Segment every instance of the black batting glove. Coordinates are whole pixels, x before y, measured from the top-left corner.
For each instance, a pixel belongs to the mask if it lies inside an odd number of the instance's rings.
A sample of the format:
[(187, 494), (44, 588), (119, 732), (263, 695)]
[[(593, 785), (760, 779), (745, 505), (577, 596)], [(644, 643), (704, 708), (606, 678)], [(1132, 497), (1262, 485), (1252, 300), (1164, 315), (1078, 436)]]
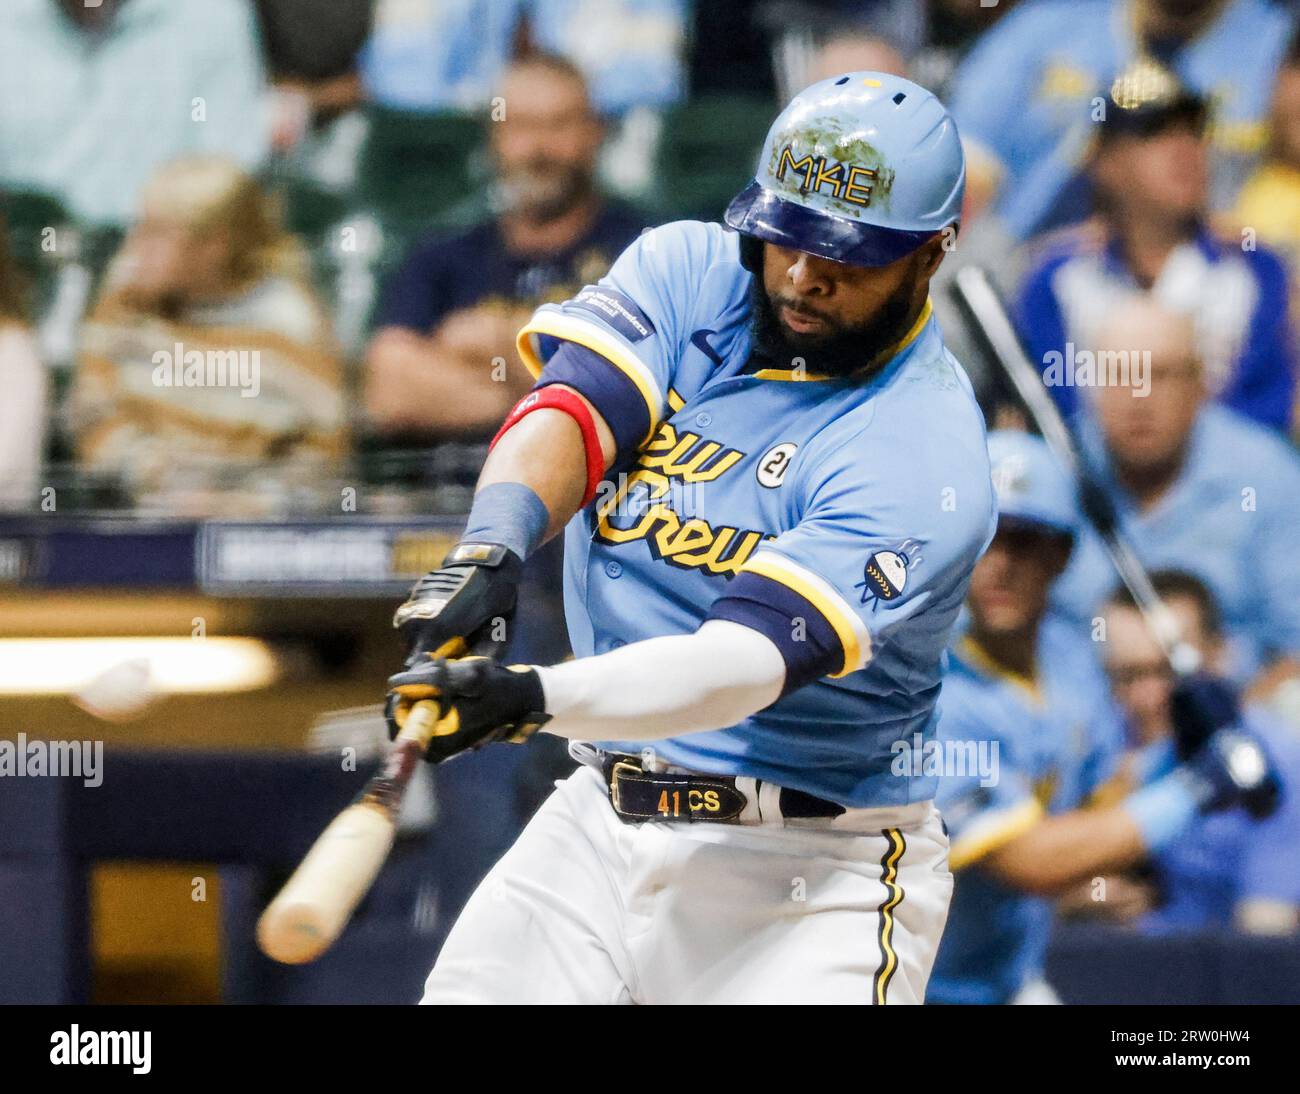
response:
[(1184, 766), (1195, 778), (1203, 812), (1213, 812), (1241, 805), (1255, 820), (1265, 819), (1277, 809), (1281, 794), (1280, 782), (1268, 754), (1259, 738), (1248, 730), (1236, 726), (1216, 730)]
[(529, 666), (506, 666), (489, 658), (476, 656), (457, 660), (429, 659), (389, 678), (390, 693), (386, 710), (391, 737), (399, 732), (413, 704), (426, 699), (438, 702), (440, 719), (424, 755), (429, 762), (438, 763), (464, 751), (495, 741), (523, 742), (548, 721), (542, 685), (536, 670)]
[(1224, 679), (1205, 673), (1197, 673), (1180, 679), (1175, 685), (1171, 697), (1171, 715), (1177, 752), (1180, 760), (1187, 760), (1198, 752), (1217, 731), (1236, 725), (1240, 722), (1240, 708), (1236, 689)]
[(523, 561), (503, 545), (479, 542), (462, 542), (448, 554), (440, 568), (430, 572), (417, 582), (406, 601), (396, 611), (393, 622), (406, 644), (408, 668), (429, 656), (459, 657), (471, 652), (491, 657), (504, 649), (507, 625), (513, 617)]

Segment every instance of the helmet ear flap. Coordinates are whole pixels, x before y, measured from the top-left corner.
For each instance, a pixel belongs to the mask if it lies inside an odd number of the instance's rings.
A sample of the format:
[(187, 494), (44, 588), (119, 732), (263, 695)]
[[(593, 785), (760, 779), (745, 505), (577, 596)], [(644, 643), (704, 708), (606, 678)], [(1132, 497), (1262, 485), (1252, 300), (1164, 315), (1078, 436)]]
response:
[(739, 256), (741, 264), (747, 271), (756, 274), (761, 272), (763, 252), (763, 241), (756, 237), (745, 233), (739, 233)]

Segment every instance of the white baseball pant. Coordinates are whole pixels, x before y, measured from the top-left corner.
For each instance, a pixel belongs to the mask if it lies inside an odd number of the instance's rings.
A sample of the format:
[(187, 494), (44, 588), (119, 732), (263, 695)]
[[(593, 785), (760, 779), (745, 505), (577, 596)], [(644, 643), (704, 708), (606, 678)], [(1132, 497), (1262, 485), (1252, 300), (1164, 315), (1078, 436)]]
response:
[(751, 825), (653, 822), (627, 824), (612, 810), (600, 772), (585, 766), (562, 783), (480, 885), (455, 924), (426, 983), (423, 1003), (921, 1003), (945, 922), (953, 883), (948, 866), (948, 841), (938, 813), (930, 801), (897, 808), (851, 810), (837, 819), (780, 820), (774, 786), (746, 811), (764, 819)]

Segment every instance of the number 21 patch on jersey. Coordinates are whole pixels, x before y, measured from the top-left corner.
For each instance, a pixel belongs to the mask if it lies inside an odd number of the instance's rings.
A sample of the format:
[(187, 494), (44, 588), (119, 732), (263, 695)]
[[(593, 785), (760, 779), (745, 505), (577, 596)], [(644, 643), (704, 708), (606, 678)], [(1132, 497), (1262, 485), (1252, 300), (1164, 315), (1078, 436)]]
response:
[(758, 483), (767, 488), (775, 488), (781, 485), (798, 445), (793, 442), (786, 442), (777, 445), (767, 451), (759, 460), (756, 472)]

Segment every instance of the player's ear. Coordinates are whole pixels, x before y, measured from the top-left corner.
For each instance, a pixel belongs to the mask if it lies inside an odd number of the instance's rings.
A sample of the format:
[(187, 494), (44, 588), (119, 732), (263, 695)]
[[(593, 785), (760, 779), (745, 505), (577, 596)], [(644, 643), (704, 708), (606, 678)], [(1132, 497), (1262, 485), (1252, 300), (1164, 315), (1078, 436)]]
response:
[(955, 241), (957, 226), (955, 222), (924, 243), (917, 253), (920, 259), (918, 272), (921, 277), (928, 279), (934, 276), (952, 245), (949, 240)]

